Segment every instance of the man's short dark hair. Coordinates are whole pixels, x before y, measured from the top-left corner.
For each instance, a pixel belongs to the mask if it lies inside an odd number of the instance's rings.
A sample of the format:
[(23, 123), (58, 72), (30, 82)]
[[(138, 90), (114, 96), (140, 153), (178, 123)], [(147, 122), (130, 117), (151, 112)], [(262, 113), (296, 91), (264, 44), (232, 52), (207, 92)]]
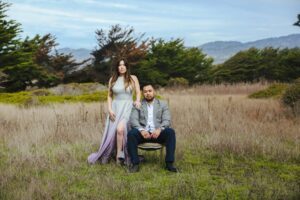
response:
[(155, 90), (155, 86), (153, 84), (149, 83), (146, 83), (142, 85), (141, 89), (143, 90), (145, 88), (143, 87), (150, 86)]

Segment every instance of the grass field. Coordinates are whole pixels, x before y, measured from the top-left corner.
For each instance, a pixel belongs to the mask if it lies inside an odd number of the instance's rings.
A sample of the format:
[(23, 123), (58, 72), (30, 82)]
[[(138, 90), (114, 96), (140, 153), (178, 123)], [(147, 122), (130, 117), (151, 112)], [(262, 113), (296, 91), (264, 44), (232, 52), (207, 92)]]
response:
[(106, 103), (82, 103), (52, 104), (28, 107), (22, 107), (0, 103), (0, 199), (300, 199), (300, 118), (294, 118), (281, 105), (278, 99), (249, 99), (247, 95), (267, 87), (256, 83), (255, 85), (213, 86), (203, 86), (179, 90), (161, 89), (159, 94), (168, 101), (172, 117), (172, 123), (177, 135), (176, 166), (180, 169), (180, 173), (174, 174), (165, 171), (159, 160), (159, 154), (154, 152), (139, 152), (146, 156), (146, 162), (142, 164), (140, 172), (135, 174), (129, 174), (126, 168), (119, 167), (113, 161), (106, 165), (97, 165), (89, 166), (86, 161), (88, 155), (98, 149), (106, 114)]

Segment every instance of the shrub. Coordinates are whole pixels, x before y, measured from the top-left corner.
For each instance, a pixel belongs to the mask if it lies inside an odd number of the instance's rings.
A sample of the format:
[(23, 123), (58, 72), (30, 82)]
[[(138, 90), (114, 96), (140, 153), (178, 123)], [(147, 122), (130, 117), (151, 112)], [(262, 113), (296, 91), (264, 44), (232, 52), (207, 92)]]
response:
[(32, 96), (48, 96), (53, 94), (48, 90), (46, 89), (38, 89), (36, 90), (35, 90), (31, 92)]
[(279, 98), (283, 95), (284, 91), (288, 88), (288, 84), (280, 83), (276, 83), (278, 84), (273, 84), (267, 88), (263, 90), (256, 92), (248, 96), (251, 98)]
[(173, 87), (179, 87), (177, 86), (182, 87), (187, 87), (189, 85), (189, 81), (186, 79), (181, 77), (177, 77), (175, 78), (170, 78), (168, 82), (168, 86)]
[(283, 96), (282, 97), (282, 102), (285, 104), (283, 105), (289, 106), (293, 110), (295, 114), (300, 114), (300, 78), (299, 78), (295, 80), (294, 83), (287, 88)]
[(108, 90), (107, 89), (107, 87), (101, 84), (97, 83), (71, 83), (67, 84), (62, 84), (55, 87), (49, 89), (49, 91), (55, 95), (70, 95), (74, 96), (79, 95), (90, 93), (100, 92)]

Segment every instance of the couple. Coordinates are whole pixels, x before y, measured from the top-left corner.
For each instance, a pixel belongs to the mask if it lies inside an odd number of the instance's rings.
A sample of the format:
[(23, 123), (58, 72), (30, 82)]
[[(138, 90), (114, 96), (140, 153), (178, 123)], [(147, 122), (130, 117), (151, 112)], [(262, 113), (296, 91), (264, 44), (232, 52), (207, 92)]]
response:
[[(144, 101), (140, 102), (141, 91), (137, 77), (130, 74), (127, 64), (123, 58), (118, 63), (113, 72), (113, 74), (109, 81), (108, 90), (108, 109), (109, 115), (107, 118), (101, 144), (98, 152), (90, 154), (87, 161), (91, 164), (95, 164), (98, 160), (102, 163), (107, 163), (116, 150), (116, 162), (119, 164), (125, 163), (126, 165), (130, 165), (129, 172), (135, 172), (139, 171), (139, 163), (140, 161), (138, 156), (137, 145), (144, 142), (151, 142), (164, 143), (166, 146), (166, 169), (172, 172), (177, 172), (177, 169), (173, 166), (176, 141), (175, 137), (175, 133), (173, 129), (169, 128), (170, 124), (170, 114), (167, 105), (163, 102), (155, 98), (155, 92), (153, 86), (150, 84), (143, 86)], [(133, 102), (133, 90), (136, 94), (136, 101)]]

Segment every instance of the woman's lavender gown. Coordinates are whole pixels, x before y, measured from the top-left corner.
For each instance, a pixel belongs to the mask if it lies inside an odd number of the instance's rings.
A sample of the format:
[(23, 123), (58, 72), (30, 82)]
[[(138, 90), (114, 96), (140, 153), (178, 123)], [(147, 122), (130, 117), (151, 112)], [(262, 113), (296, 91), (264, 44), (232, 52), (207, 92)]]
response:
[(127, 147), (126, 148), (127, 140), (128, 124), (131, 111), (133, 105), (132, 94), (132, 90), (130, 86), (125, 90), (124, 78), (120, 76), (115, 83), (112, 89), (114, 98), (112, 102), (112, 109), (116, 116), (116, 118), (114, 122), (111, 121), (107, 115), (107, 117), (103, 135), (101, 144), (98, 152), (93, 153), (88, 156), (88, 163), (95, 164), (98, 160), (102, 163), (107, 163), (112, 156), (113, 152), (116, 151), (117, 146), (116, 145), (116, 134), (117, 127), (120, 122), (125, 124), (124, 136), (123, 143), (123, 150), (125, 154), (125, 164), (129, 164), (130, 160), (128, 156)]

